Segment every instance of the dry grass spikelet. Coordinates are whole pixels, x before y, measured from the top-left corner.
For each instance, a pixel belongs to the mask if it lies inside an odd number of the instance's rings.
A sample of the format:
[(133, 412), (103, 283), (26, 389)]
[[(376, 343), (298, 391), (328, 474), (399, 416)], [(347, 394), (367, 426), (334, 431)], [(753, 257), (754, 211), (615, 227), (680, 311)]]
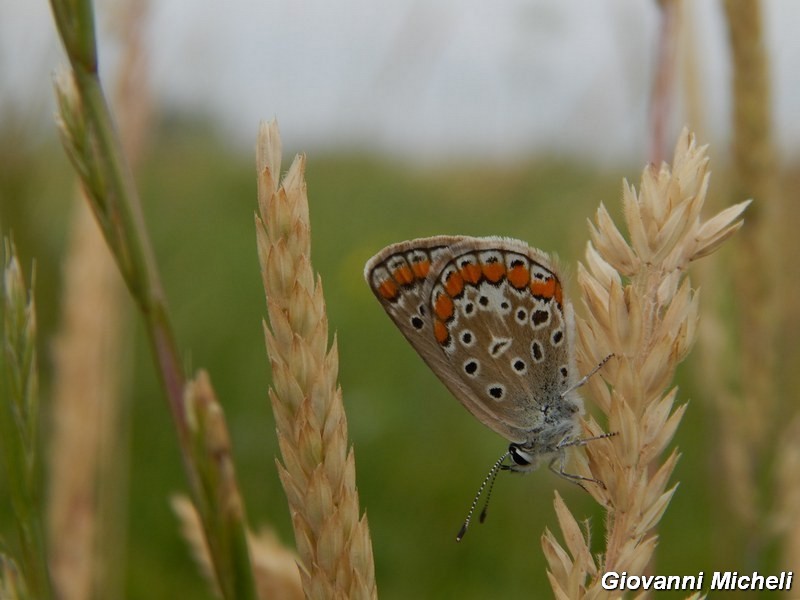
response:
[(274, 121), (260, 128), (257, 153), (259, 214), (256, 218), (258, 251), (267, 303), (269, 326), (263, 326), (272, 370), (272, 388), (270, 394), (282, 458), (277, 467), (288, 499), (301, 566), (301, 575), (306, 596), (313, 598), (376, 598), (372, 550), (366, 516), (359, 517), (359, 503), (355, 480), (354, 454), (347, 441), (347, 426), (337, 379), (338, 359), (336, 340), (328, 350), (328, 326), (320, 279), (313, 272), (310, 259), (310, 229), (303, 156), (297, 156), (280, 184), (281, 145), (277, 125)]
[[(645, 167), (639, 190), (625, 183), (623, 190), (623, 206), (630, 242), (623, 237), (603, 205), (599, 206), (586, 253), (586, 266), (580, 264), (578, 278), (588, 318), (578, 323), (578, 359), (581, 370), (586, 373), (610, 353), (615, 357), (588, 384), (600, 409), (608, 417), (608, 429), (620, 435), (590, 443), (586, 446), (587, 461), (578, 466), (580, 474), (602, 480), (606, 487), (588, 486), (589, 491), (607, 510), (607, 547), (597, 561), (590, 552), (588, 536), (583, 534), (560, 497), (555, 497), (556, 512), (567, 547), (566, 551), (549, 531), (542, 536), (551, 583), (558, 598), (592, 597), (605, 593), (600, 584), (601, 573), (612, 571), (642, 574), (649, 566), (657, 541), (656, 528), (677, 486), (667, 487), (679, 455), (675, 449), (662, 461), (687, 405), (674, 406), (678, 388), (670, 387), (677, 364), (685, 358), (696, 338), (698, 298), (685, 274), (689, 263), (713, 252), (742, 225), (740, 217), (749, 202), (733, 206), (706, 220), (700, 219), (709, 181), (706, 148), (697, 146), (693, 136), (685, 129), (678, 140), (671, 169), (666, 165)], [(585, 423), (585, 436), (597, 436), (603, 431), (593, 419)]]
[[(252, 563), (258, 597), (262, 599), (281, 600), (299, 600), (304, 597), (296, 561), (297, 556), (282, 545), (271, 530), (265, 530), (256, 535), (249, 531), (247, 538)], [(171, 500), (173, 510), (180, 521), (182, 532), (202, 573), (211, 584), (216, 587), (216, 580), (201, 522), (194, 506), (186, 496), (176, 495)]]
[(194, 505), (202, 527), (203, 545), (208, 549), (206, 565), (214, 565), (207, 572), (219, 595), (224, 598), (256, 598), (257, 594), (247, 538), (245, 508), (240, 492), (232, 456), (232, 447), (223, 409), (217, 399), (208, 374), (201, 370), (194, 379), (187, 381), (184, 392), (183, 407), (188, 434), (188, 451), (195, 469), (194, 487), (200, 492), (195, 494)]
[(48, 573), (46, 547), (42, 530), (40, 505), (43, 494), (39, 430), (41, 416), (39, 408), (39, 377), (37, 343), (37, 312), (33, 292), (36, 271), (31, 273), (31, 285), (27, 285), (13, 242), (4, 237), (2, 241), (2, 263), (3, 271), (0, 275), (0, 470), (3, 476), (4, 500), (9, 508), (16, 535), (16, 553), (7, 553), (5, 541), (0, 549), (0, 591), (12, 598), (17, 594), (22, 598), (48, 598), (51, 594), (50, 578)]
[(259, 598), (271, 600), (300, 600), (305, 598), (297, 562), (297, 555), (285, 548), (271, 529), (264, 528), (257, 533), (249, 532), (248, 539)]

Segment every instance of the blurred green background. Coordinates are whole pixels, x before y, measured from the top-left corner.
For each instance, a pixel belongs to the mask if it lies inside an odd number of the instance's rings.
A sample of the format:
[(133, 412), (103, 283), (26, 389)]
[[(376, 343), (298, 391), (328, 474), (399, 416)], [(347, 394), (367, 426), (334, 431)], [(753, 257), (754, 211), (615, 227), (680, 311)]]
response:
[[(559, 255), (571, 277), (566, 286), (574, 292), (575, 265), (588, 239), (587, 221), (602, 200), (617, 217), (622, 176), (637, 183), (642, 164), (614, 173), (529, 157), (508, 164), (454, 163), (426, 167), (372, 156), (314, 153), (308, 157), (307, 174), (315, 267), (322, 276), (331, 329), (337, 332), (344, 394), (362, 507), (367, 510), (374, 547), (379, 593), (384, 599), (526, 597), (551, 596), (539, 539), (544, 529), (558, 530), (552, 504), (554, 487), (560, 491), (576, 517), (589, 519), (595, 548), (603, 547), (603, 516), (588, 494), (543, 470), (528, 476), (499, 476), (486, 524), (475, 524), (461, 545), (453, 541), (478, 486), (507, 443), (473, 419), (447, 392), (389, 321), (363, 281), (363, 265), (370, 256), (391, 242), (436, 234), (508, 235)], [(267, 394), (270, 377), (260, 324), (266, 312), (256, 253), (253, 218), (256, 197), (254, 155), (231, 149), (209, 128), (183, 125), (160, 129), (136, 177), (187, 370), (207, 369), (228, 416), (237, 466), (251, 525), (270, 524), (287, 544), (292, 545), (291, 525), (274, 464), (278, 452)], [(126, 598), (212, 598), (181, 537), (167, 498), (187, 489), (165, 400), (157, 382), (145, 337), (131, 305), (129, 398), (131, 435), (130, 472)], [(39, 311), (43, 414), (47, 416), (52, 341), (58, 326), (63, 257), (76, 184), (60, 146), (6, 134), (0, 146), (0, 225), (13, 234), (26, 271), (36, 260), (36, 298)], [(734, 527), (719, 509), (712, 415), (702, 401), (693, 401), (675, 440), (683, 455), (673, 479), (682, 483), (662, 522), (657, 559), (659, 573), (680, 574), (745, 567), (742, 557), (714, 536), (724, 527)], [(9, 508), (0, 479), (0, 509), (3, 536), (13, 548)], [(680, 372), (680, 403), (696, 397), (689, 366)], [(284, 132), (284, 171), (292, 158), (292, 131)], [(721, 180), (712, 148), (712, 192)]]

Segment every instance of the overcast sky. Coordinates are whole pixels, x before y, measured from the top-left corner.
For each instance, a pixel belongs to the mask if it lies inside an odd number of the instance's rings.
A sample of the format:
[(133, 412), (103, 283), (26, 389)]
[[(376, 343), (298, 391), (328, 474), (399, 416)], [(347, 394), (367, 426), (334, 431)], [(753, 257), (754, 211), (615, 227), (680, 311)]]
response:
[[(154, 93), (161, 110), (201, 112), (211, 117), (235, 143), (252, 145), (259, 119), (278, 117), (287, 146), (306, 149), (355, 146), (424, 159), (431, 157), (503, 157), (529, 153), (573, 155), (605, 161), (619, 159), (639, 161), (646, 158), (647, 106), (654, 62), (658, 17), (654, 1), (640, 0), (424, 0), (235, 0), (226, 2), (195, 0), (151, 0), (147, 36)], [(46, 0), (0, 0), (0, 114), (7, 115), (9, 107), (30, 113), (46, 126), (52, 112), (50, 75), (63, 61)], [(766, 23), (773, 74), (776, 129), (783, 148), (795, 155), (800, 147), (800, 35), (800, 3), (795, 0), (765, 0)], [(690, 0), (692, 42), (696, 51), (705, 132), (710, 141), (725, 141), (729, 121), (727, 40), (718, 0)], [(101, 60), (107, 80), (113, 81), (116, 42), (106, 34), (101, 39)], [(100, 30), (109, 30), (111, 0), (99, 1)], [(679, 100), (675, 107), (675, 130), (687, 120)]]

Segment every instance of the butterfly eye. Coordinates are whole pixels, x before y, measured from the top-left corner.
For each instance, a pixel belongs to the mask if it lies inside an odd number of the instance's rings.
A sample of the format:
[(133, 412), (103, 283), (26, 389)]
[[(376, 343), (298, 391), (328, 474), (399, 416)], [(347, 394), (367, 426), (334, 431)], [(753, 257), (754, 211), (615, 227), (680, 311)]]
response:
[(509, 447), (509, 453), (514, 463), (520, 466), (527, 466), (531, 464), (528, 453), (523, 453), (516, 445), (512, 444)]

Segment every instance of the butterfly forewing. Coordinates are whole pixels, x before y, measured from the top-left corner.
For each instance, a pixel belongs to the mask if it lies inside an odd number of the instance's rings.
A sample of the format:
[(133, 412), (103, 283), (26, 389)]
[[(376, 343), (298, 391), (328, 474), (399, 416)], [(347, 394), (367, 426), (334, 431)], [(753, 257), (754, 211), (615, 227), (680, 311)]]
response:
[[(437, 236), (392, 244), (373, 256), (366, 264), (364, 276), (373, 292), (387, 313), (412, 346), (438, 376), (442, 378), (440, 373), (448, 368), (446, 358), (436, 343), (432, 330), (432, 322), (429, 303), (423, 296), (423, 290), (427, 281), (433, 276), (434, 265), (440, 261), (448, 249), (466, 238), (447, 236)], [(458, 397), (463, 391), (460, 386), (451, 387), (449, 381), (444, 381), (452, 393)]]
[(563, 404), (562, 393), (569, 388), (575, 374), (569, 348), (573, 334), (572, 308), (563, 296), (561, 280), (549, 256), (520, 241), (506, 238), (479, 238), (439, 236), (400, 243), (386, 248), (367, 263), (365, 276), (373, 291), (392, 319), (419, 354), (463, 405), (480, 421), (512, 442), (521, 443), (528, 441), (543, 427), (549, 406), (557, 402)]

